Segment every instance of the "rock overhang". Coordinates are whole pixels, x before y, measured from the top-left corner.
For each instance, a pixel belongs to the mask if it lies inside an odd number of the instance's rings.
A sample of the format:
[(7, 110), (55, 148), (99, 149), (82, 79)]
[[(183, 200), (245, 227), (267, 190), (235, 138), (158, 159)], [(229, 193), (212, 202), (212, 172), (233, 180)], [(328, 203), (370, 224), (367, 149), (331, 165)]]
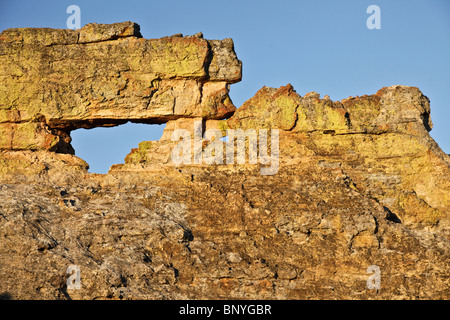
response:
[[(22, 28), (5, 30), (0, 35), (0, 130), (5, 133), (0, 143), (0, 149), (13, 150), (49, 150), (63, 152), (71, 149), (68, 145), (70, 131), (79, 128), (120, 125), (129, 121), (145, 123), (162, 123), (180, 118), (201, 117), (205, 119), (222, 119), (230, 116), (236, 108), (228, 95), (230, 84), (240, 81), (242, 76), (242, 64), (235, 54), (232, 39), (206, 40), (201, 35), (182, 37), (177, 36), (158, 39), (143, 39), (139, 31), (139, 25), (132, 22), (110, 24), (89, 24), (78, 30), (68, 30), (41, 28)], [(15, 131), (27, 134), (15, 135)]]

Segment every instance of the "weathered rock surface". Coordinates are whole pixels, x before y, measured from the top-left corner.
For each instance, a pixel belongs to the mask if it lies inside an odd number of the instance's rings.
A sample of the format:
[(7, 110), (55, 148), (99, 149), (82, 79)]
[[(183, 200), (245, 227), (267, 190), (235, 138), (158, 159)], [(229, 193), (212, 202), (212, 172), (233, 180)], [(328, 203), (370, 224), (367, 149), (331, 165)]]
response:
[(328, 99), (321, 99), (317, 93), (310, 93), (302, 97), (294, 92), (291, 85), (277, 89), (264, 88), (237, 110), (224, 126), (231, 128), (281, 128), (288, 132), (282, 140), (280, 148), (282, 154), (281, 161), (298, 163), (299, 153), (299, 144), (311, 151), (321, 166), (341, 168), (351, 176), (358, 188), (369, 196), (378, 200), (388, 209), (398, 214), (404, 223), (437, 225), (440, 219), (448, 216), (450, 204), (449, 156), (442, 151), (428, 134), (432, 127), (430, 116), (429, 100), (417, 88), (404, 86), (394, 86), (381, 89), (374, 95), (350, 98), (335, 102)]
[[(383, 88), (372, 95), (333, 101), (314, 92), (301, 96), (289, 85), (279, 88), (262, 88), (232, 115), (234, 108), (219, 104), (227, 99), (228, 85), (240, 78), (240, 64), (234, 54), (231, 40), (215, 41), (205, 40), (199, 35), (188, 37), (176, 36), (155, 40), (140, 39), (136, 24), (126, 23), (111, 26), (91, 25), (78, 31), (32, 29), (3, 31), (0, 47), (4, 51), (26, 43), (61, 51), (59, 71), (53, 73), (55, 87), (45, 86), (46, 102), (36, 114), (32, 107), (38, 97), (30, 91), (14, 100), (15, 108), (5, 109), (0, 139), (9, 139), (0, 155), (0, 296), (15, 299), (408, 299), (450, 299), (449, 272), (450, 235), (449, 222), (450, 160), (428, 134), (432, 127), (429, 100), (417, 88), (401, 86)], [(194, 124), (200, 122), (204, 130), (217, 129), (223, 137), (232, 130), (279, 129), (279, 170), (274, 175), (260, 175), (262, 164), (174, 164), (170, 154), (179, 141), (172, 141), (172, 134), (179, 128), (194, 135)], [(163, 137), (158, 141), (144, 141), (126, 157), (124, 164), (115, 164), (107, 175), (90, 174), (87, 163), (70, 153), (70, 128), (109, 125), (135, 120), (167, 123)], [(148, 110), (141, 109), (138, 78), (134, 76), (134, 86), (108, 100), (92, 100), (113, 80), (103, 78), (108, 70), (116, 70), (125, 55), (134, 52), (142, 57), (150, 51), (138, 49), (127, 52), (128, 45), (160, 53), (154, 61), (164, 61), (158, 74), (173, 75), (177, 67), (206, 50), (207, 62), (190, 75), (168, 76), (160, 81), (156, 96), (164, 85), (176, 96), (190, 101), (193, 87), (202, 84), (202, 103), (175, 102), (177, 112), (169, 115), (162, 112), (174, 101), (163, 99)], [(73, 89), (62, 89), (67, 70), (94, 62), (77, 62), (73, 50), (86, 50), (93, 45), (88, 56), (107, 54), (109, 60), (119, 64), (106, 67), (98, 78), (71, 78)], [(367, 267), (377, 265), (381, 272), (381, 288), (373, 291), (367, 287)], [(81, 272), (80, 289), (67, 287), (67, 267), (77, 265)], [(21, 81), (3, 72), (0, 88), (14, 92)], [(82, 107), (81, 99), (70, 105), (66, 97), (80, 91), (93, 106)], [(150, 63), (139, 67), (141, 74), (152, 74), (156, 67)], [(15, 66), (8, 60), (25, 58), (11, 53), (1, 68)], [(203, 140), (201, 145), (205, 151), (213, 142)], [(31, 120), (31, 114), (39, 115), (39, 121)], [(26, 141), (40, 141), (31, 147)], [(57, 144), (66, 148), (48, 147)]]
[[(219, 40), (207, 40), (196, 37), (168, 37), (160, 39), (142, 39), (137, 24), (129, 22), (110, 25), (90, 24), (78, 30), (38, 29), (26, 28), (5, 30), (0, 35), (0, 132), (10, 132), (0, 139), (0, 149), (25, 150), (45, 149), (64, 152), (70, 149), (66, 137), (74, 128), (118, 125), (128, 121), (148, 123), (161, 123), (181, 117), (202, 117), (206, 119), (222, 119), (232, 114), (235, 108), (228, 95), (229, 85), (241, 80), (241, 62), (237, 59), (231, 39)], [(16, 130), (25, 134), (15, 136)]]

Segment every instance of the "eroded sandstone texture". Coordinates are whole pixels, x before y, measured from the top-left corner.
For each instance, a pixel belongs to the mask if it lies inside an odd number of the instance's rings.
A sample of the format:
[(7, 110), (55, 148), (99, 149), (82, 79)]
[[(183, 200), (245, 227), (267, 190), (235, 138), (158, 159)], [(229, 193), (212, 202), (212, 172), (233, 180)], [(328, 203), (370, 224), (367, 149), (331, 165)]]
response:
[(5, 30), (0, 35), (0, 131), (2, 135), (0, 149), (27, 150), (47, 149), (67, 153), (70, 149), (68, 133), (74, 128), (118, 125), (128, 121), (148, 123), (161, 123), (181, 117), (202, 117), (206, 119), (221, 119), (232, 114), (235, 109), (228, 95), (229, 85), (241, 80), (241, 63), (236, 57), (231, 39), (209, 41), (198, 37), (168, 37), (160, 39), (142, 39), (137, 24), (130, 22), (110, 25), (89, 24), (79, 30), (37, 29), (30, 28)]
[[(241, 64), (234, 53), (232, 40), (205, 40), (197, 36), (143, 40), (135, 23), (122, 23), (111, 25), (87, 25), (78, 31), (43, 29), (9, 29), (0, 34), (1, 65), (0, 102), (0, 152), (0, 296), (15, 299), (311, 299), (449, 299), (449, 261), (450, 157), (444, 153), (428, 134), (432, 127), (429, 101), (418, 88), (402, 86), (386, 87), (371, 95), (334, 101), (313, 92), (300, 96), (291, 85), (275, 88), (264, 87), (236, 111), (228, 96), (228, 85), (241, 79)], [(194, 130), (194, 122), (203, 120), (204, 129), (218, 129), (224, 137), (230, 129), (279, 129), (280, 168), (275, 175), (260, 175), (261, 164), (209, 164), (175, 165), (170, 154), (178, 142), (171, 139), (174, 129)], [(70, 130), (81, 127), (118, 125), (127, 121), (158, 123), (167, 122), (163, 137), (158, 141), (142, 141), (125, 159), (124, 164), (113, 165), (107, 175), (90, 174), (83, 160), (71, 154)], [(381, 290), (369, 289), (367, 267), (377, 265), (381, 272)], [(75, 265), (81, 270), (80, 289), (67, 286), (67, 267)], [(204, 140), (202, 146), (206, 150), (209, 142)]]

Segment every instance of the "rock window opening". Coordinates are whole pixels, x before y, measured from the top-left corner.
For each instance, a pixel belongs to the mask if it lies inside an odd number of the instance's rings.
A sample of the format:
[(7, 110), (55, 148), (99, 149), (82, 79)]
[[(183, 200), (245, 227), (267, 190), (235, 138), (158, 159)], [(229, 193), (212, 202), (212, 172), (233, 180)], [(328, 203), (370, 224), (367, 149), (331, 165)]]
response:
[(75, 155), (86, 161), (89, 165), (89, 172), (94, 173), (106, 174), (111, 166), (114, 164), (124, 163), (125, 156), (130, 153), (132, 148), (136, 148), (141, 141), (158, 140), (162, 137), (165, 124), (161, 125), (137, 124), (129, 122), (115, 127), (101, 127), (90, 129), (78, 129), (71, 132), (72, 141), (72, 145), (75, 150)]

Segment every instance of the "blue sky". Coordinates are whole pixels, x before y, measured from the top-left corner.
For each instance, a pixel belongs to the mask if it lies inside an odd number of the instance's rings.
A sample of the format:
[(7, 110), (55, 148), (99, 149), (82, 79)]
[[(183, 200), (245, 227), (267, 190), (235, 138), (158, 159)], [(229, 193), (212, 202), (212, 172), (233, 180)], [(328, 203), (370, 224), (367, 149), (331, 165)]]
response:
[[(81, 8), (81, 26), (91, 22), (106, 23), (133, 21), (141, 25), (141, 34), (146, 38), (157, 38), (177, 33), (188, 35), (202, 31), (207, 39), (233, 38), (238, 58), (243, 61), (243, 81), (231, 86), (230, 96), (237, 107), (250, 98), (264, 85), (277, 87), (291, 83), (301, 96), (312, 90), (336, 100), (358, 95), (373, 94), (382, 87), (397, 84), (417, 86), (431, 100), (431, 116), (434, 126), (431, 135), (446, 153), (450, 153), (450, 61), (450, 0), (333, 0), (296, 1), (232, 0), (226, 1), (202, 0), (152, 1), (92, 1), (62, 0), (42, 1), (0, 0), (0, 30), (16, 27), (39, 27), (66, 28), (67, 13), (66, 8), (73, 3)], [(125, 155), (141, 141), (158, 139), (162, 133), (163, 126), (137, 125), (126, 124), (115, 128), (82, 129), (72, 132), (73, 144), (77, 154), (91, 165), (91, 172), (106, 173), (111, 164), (123, 162)], [(381, 30), (370, 30), (366, 27), (367, 9), (372, 4), (381, 8)]]

